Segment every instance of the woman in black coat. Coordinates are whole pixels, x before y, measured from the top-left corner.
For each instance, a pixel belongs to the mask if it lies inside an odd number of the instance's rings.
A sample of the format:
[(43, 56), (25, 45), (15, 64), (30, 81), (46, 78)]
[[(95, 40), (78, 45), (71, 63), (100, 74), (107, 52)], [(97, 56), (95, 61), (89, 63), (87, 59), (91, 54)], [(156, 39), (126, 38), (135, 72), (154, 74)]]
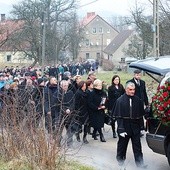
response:
[[(123, 93), (124, 95), (125, 90), (122, 84), (120, 84), (120, 77), (118, 75), (114, 75), (112, 79), (111, 86), (109, 86), (108, 91), (108, 111), (111, 117), (112, 111), (113, 109), (116, 101)], [(114, 138), (118, 137), (116, 136), (115, 127), (115, 120), (113, 120), (111, 125), (112, 127), (113, 134), (113, 138)]]
[(98, 130), (99, 133), (101, 142), (106, 142), (106, 140), (104, 138), (102, 131), (102, 129), (104, 126), (105, 113), (104, 111), (106, 107), (105, 104), (107, 96), (105, 92), (103, 91), (102, 86), (102, 81), (98, 79), (96, 79), (93, 84), (94, 89), (93, 90), (88, 96), (88, 102), (89, 112), (91, 116), (90, 117), (91, 126), (94, 128), (93, 135), (94, 140), (97, 140), (96, 134)]
[[(78, 85), (79, 89), (77, 91), (75, 95), (75, 106), (76, 118), (78, 122), (81, 126), (84, 125), (84, 129), (83, 142), (87, 144), (88, 142), (86, 136), (87, 136), (88, 128), (89, 115), (88, 112), (87, 98), (86, 87), (86, 82), (84, 81), (80, 81)], [(80, 131), (76, 133), (77, 141), (80, 141), (80, 137), (79, 134), (81, 130), (80, 128)]]

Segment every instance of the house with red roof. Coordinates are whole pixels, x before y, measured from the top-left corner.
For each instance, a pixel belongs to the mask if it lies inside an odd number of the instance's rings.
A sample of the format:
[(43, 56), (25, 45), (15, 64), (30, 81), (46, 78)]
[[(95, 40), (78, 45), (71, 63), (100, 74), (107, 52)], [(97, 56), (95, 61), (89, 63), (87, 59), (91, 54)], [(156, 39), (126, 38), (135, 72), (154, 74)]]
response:
[(99, 60), (103, 58), (104, 56), (103, 51), (110, 43), (119, 33), (115, 28), (114, 28), (100, 16), (95, 14), (95, 12), (88, 12), (86, 16), (83, 19), (80, 24), (84, 31), (84, 38), (82, 42), (80, 43), (80, 47), (79, 58), (83, 60), (90, 59), (97, 59)]
[(119, 32), (110, 24), (101, 17), (100, 16), (95, 14), (95, 12), (88, 12), (81, 22), (82, 27), (84, 30), (84, 39), (80, 45), (80, 49), (79, 58), (85, 60), (90, 58), (91, 59), (98, 59), (96, 60), (106, 59), (112, 61), (115, 66), (122, 66), (126, 65), (126, 59), (124, 58), (129, 57), (124, 54), (124, 49), (127, 49), (131, 44), (130, 38), (133, 36), (134, 30), (124, 30), (120, 32)]
[[(21, 51), (16, 50), (14, 46), (10, 45), (9, 41), (13, 36), (15, 33), (21, 29), (22, 29), (23, 25), (23, 21), (21, 20), (15, 20), (7, 19), (5, 18), (5, 14), (1, 14), (0, 27), (0, 63), (4, 63), (7, 65), (15, 64), (26, 64), (31, 63), (34, 61), (25, 58), (25, 54)], [(29, 49), (29, 46), (23, 43), (23, 45), (22, 43), (24, 49)]]

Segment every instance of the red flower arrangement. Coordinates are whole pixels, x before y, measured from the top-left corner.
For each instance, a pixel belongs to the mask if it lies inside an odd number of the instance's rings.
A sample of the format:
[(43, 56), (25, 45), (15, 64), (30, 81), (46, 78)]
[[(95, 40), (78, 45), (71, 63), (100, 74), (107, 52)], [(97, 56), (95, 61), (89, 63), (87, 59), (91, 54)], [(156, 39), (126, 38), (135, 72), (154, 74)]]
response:
[(153, 96), (152, 101), (152, 106), (153, 116), (158, 119), (162, 122), (162, 124), (169, 126), (170, 126), (170, 78), (167, 80), (166, 80), (164, 85), (159, 87), (157, 90), (156, 94)]

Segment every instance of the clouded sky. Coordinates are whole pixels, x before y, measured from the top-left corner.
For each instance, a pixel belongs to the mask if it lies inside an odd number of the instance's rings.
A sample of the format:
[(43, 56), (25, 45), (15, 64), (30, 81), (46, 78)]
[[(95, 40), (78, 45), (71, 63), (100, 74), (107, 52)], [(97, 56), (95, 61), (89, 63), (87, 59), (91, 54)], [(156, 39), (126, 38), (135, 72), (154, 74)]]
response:
[[(95, 12), (101, 16), (110, 17), (108, 16), (119, 15), (128, 15), (131, 8), (133, 8), (135, 4), (135, 1), (136, 1), (140, 4), (142, 4), (144, 8), (150, 7), (151, 5), (149, 1), (149, 0), (76, 0), (80, 2), (80, 6), (83, 6), (79, 8), (78, 13), (82, 16), (83, 16), (88, 12)], [(22, 0), (0, 0), (0, 13), (9, 13), (12, 7), (12, 4), (14, 4)]]

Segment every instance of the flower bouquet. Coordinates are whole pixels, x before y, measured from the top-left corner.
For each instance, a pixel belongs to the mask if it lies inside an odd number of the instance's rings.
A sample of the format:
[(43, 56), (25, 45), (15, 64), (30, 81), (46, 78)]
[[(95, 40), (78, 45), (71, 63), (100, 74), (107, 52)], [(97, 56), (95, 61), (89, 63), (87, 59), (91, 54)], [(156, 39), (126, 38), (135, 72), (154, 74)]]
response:
[(164, 85), (160, 86), (161, 87), (158, 87), (156, 94), (153, 96), (152, 101), (152, 106), (153, 116), (158, 119), (162, 122), (162, 124), (169, 126), (170, 126), (170, 78), (165, 81)]

